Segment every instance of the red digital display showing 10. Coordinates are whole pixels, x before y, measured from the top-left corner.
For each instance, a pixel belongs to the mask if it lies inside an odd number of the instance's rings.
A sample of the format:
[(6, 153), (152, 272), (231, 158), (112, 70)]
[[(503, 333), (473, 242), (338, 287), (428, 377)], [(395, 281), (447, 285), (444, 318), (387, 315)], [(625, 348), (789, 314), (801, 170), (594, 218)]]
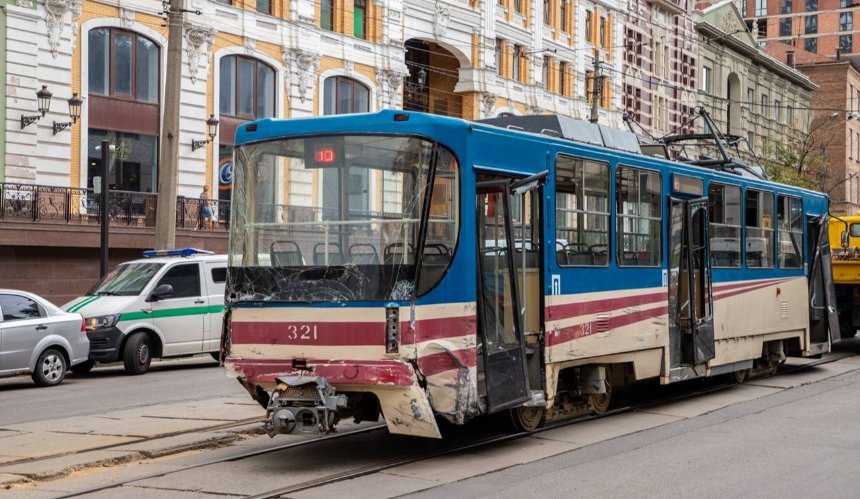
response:
[(336, 156), (334, 148), (330, 146), (316, 146), (315, 149), (314, 160), (318, 163), (328, 164), (336, 162)]

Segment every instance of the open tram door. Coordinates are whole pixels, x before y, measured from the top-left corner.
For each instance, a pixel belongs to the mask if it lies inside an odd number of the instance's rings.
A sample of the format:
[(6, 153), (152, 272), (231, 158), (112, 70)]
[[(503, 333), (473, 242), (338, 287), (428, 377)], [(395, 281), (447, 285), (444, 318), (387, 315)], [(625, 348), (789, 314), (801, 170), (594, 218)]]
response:
[[(525, 343), (520, 310), (520, 301), (514, 256), (517, 248), (514, 242), (510, 197), (512, 185), (509, 179), (478, 182), (476, 203), (477, 213), (478, 326), (479, 330), (478, 347), (483, 369), (479, 371), (479, 380), (482, 370), (484, 386), (487, 397), (487, 411), (491, 413), (521, 405), (531, 398), (527, 372)], [(520, 240), (521, 250), (525, 251), (525, 242)]]
[(828, 228), (828, 219), (827, 215), (819, 217), (807, 217), (809, 240), (809, 255), (811, 255), (809, 276), (810, 328), (810, 340), (807, 355), (814, 355), (830, 351), (830, 344), (841, 341), (840, 325), (836, 303), (836, 295), (832, 272)]
[(668, 280), (669, 296), (670, 368), (675, 371), (672, 376), (673, 380), (704, 375), (705, 371), (690, 373), (687, 369), (703, 365), (715, 356), (715, 341), (714, 337), (712, 285), (709, 249), (708, 226), (708, 198), (688, 200), (670, 198), (670, 224)]

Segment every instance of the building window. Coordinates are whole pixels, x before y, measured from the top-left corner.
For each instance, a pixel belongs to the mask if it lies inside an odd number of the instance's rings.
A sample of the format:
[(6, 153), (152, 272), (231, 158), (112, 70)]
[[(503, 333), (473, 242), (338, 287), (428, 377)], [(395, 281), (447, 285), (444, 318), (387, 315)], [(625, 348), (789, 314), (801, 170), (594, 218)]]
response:
[(617, 171), (616, 179), (617, 241), (616, 255), (620, 266), (659, 266), (662, 247), (660, 226), (662, 222), (661, 209), (661, 195), (660, 174), (656, 172), (620, 166)]
[(710, 183), (708, 197), (709, 207), (711, 255), (713, 267), (739, 267), (741, 260), (741, 192), (740, 187)]
[(809, 52), (816, 53), (817, 53), (817, 39), (815, 38), (805, 38), (804, 41), (804, 49)]
[(775, 119), (776, 121), (781, 123), (782, 121), (782, 108), (781, 101), (779, 100), (775, 100), (774, 103), (774, 107)]
[(606, 266), (608, 262), (609, 224), (609, 207), (610, 169), (608, 164), (589, 160), (559, 156), (556, 165), (556, 254), (558, 265), (587, 266)]
[(788, 17), (780, 19), (779, 24), (779, 36), (791, 36), (792, 32), (792, 18)]
[(817, 33), (817, 25), (818, 27), (817, 19), (818, 21), (817, 15), (810, 15), (805, 17), (805, 34), (813, 34)]
[(559, 0), (559, 5), (560, 27), (561, 31), (566, 32), (569, 30), (568, 21), (568, 0)]
[(320, 0), (320, 29), (332, 31), (334, 30), (334, 22), (335, 0)]
[(748, 87), (747, 92), (747, 103), (750, 107), (754, 106), (755, 101), (754, 98), (754, 89)]
[(778, 195), (777, 214), (779, 235), (778, 254), (779, 268), (798, 269), (802, 267), (803, 253), (803, 217), (802, 202), (800, 198)]
[(513, 0), (514, 8), (515, 12), (522, 14), (523, 12), (523, 0)]
[(275, 72), (273, 68), (255, 59), (241, 56), (226, 56), (220, 60), (220, 85), (219, 108), (221, 114), (246, 119), (255, 119), (274, 116), (275, 104)]
[(551, 0), (543, 0), (543, 22), (547, 25), (551, 25)]
[(839, 35), (839, 46), (840, 50), (844, 52), (849, 53), (853, 52), (853, 35), (850, 34), (846, 35)]
[(368, 87), (353, 79), (345, 77), (328, 77), (324, 83), (324, 104), (323, 115), (359, 113), (369, 112), (369, 101), (370, 93)]
[(592, 34), (592, 22), (593, 12), (587, 10), (585, 14), (585, 25), (584, 29), (585, 35), (586, 40), (593, 43)]
[(855, 6), (855, 0), (840, 0), (840, 8), (847, 8)]
[(543, 57), (542, 77), (542, 81), (545, 89), (547, 90), (551, 90), (549, 80), (551, 72), (552, 58), (548, 56)]
[(232, 0), (215, 0), (216, 3), (218, 3), (226, 5), (232, 5)]
[(747, 189), (745, 200), (746, 256), (747, 266), (751, 268), (773, 268), (773, 193)]
[(767, 0), (756, 0), (755, 7), (755, 16), (759, 17), (767, 15)]
[[(767, 38), (768, 23), (766, 18), (758, 19), (756, 24), (757, 28), (758, 38), (763, 39)], [(761, 45), (761, 40), (760, 43)]]
[(495, 38), (495, 46), (494, 50), (496, 63), (497, 74), (504, 77), (503, 70), (503, 51), (504, 41), (500, 38)]
[(354, 0), (354, 36), (358, 38), (367, 39), (367, 0)]
[(853, 14), (850, 12), (841, 12), (840, 15), (840, 31), (851, 31), (853, 28)]
[(761, 97), (760, 113), (764, 116), (769, 116), (769, 105), (768, 107), (769, 102), (767, 94), (762, 94)]
[(781, 0), (781, 2), (780, 13), (787, 14), (792, 13), (792, 0)]
[(271, 9), (271, 0), (256, 0), (256, 11), (260, 13), (271, 15), (272, 14)]
[(569, 95), (568, 90), (569, 86), (568, 79), (568, 62), (560, 62), (559, 65), (558, 78), (559, 76), (558, 85), (558, 90), (561, 95)]
[(521, 69), (521, 63), (524, 56), (524, 47), (520, 45), (514, 45), (513, 55), (512, 60), (512, 71), (511, 78), (517, 81), (522, 81)]
[(88, 34), (89, 44), (88, 64), (89, 74), (89, 94), (99, 95), (157, 104), (159, 100), (159, 49), (151, 40), (132, 32), (108, 28), (92, 29)]
[(601, 46), (606, 47), (610, 44), (607, 43), (607, 20), (605, 16), (601, 16), (599, 22), (599, 38), (600, 36), (599, 42)]
[(805, 0), (805, 10), (806, 12), (810, 12), (817, 11), (818, 9), (818, 0)]
[(789, 125), (792, 125), (794, 121), (794, 109), (792, 105), (787, 105), (786, 110), (787, 121)]
[(701, 90), (706, 92), (711, 93), (712, 89), (712, 68), (707, 66), (703, 66), (701, 74)]

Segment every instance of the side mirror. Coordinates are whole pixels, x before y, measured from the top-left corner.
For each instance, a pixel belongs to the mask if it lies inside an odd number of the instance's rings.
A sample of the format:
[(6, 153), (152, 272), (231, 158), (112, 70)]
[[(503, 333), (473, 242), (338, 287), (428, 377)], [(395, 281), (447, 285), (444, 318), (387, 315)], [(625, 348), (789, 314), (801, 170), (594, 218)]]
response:
[(161, 299), (170, 297), (174, 295), (174, 291), (172, 285), (168, 284), (162, 284), (158, 286), (151, 292), (149, 296), (146, 300), (148, 302), (157, 301)]
[(847, 231), (843, 231), (842, 230), (840, 240), (841, 238), (841, 246), (843, 249), (847, 249), (849, 245), (849, 235)]

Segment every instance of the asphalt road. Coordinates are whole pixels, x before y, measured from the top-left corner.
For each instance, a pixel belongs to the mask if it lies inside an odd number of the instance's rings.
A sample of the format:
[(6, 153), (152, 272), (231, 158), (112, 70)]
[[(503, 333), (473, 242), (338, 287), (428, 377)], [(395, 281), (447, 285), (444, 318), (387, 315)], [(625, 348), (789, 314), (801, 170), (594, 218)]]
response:
[(167, 402), (177, 402), (248, 393), (233, 379), (226, 377), (224, 370), (208, 355), (153, 362), (150, 372), (139, 376), (130, 376), (125, 374), (120, 363), (97, 368), (85, 375), (69, 374), (59, 386), (45, 388), (36, 387), (29, 376), (0, 378), (0, 426), (31, 421), (43, 421), (66, 417), (94, 415), (110, 411), (142, 407)]

